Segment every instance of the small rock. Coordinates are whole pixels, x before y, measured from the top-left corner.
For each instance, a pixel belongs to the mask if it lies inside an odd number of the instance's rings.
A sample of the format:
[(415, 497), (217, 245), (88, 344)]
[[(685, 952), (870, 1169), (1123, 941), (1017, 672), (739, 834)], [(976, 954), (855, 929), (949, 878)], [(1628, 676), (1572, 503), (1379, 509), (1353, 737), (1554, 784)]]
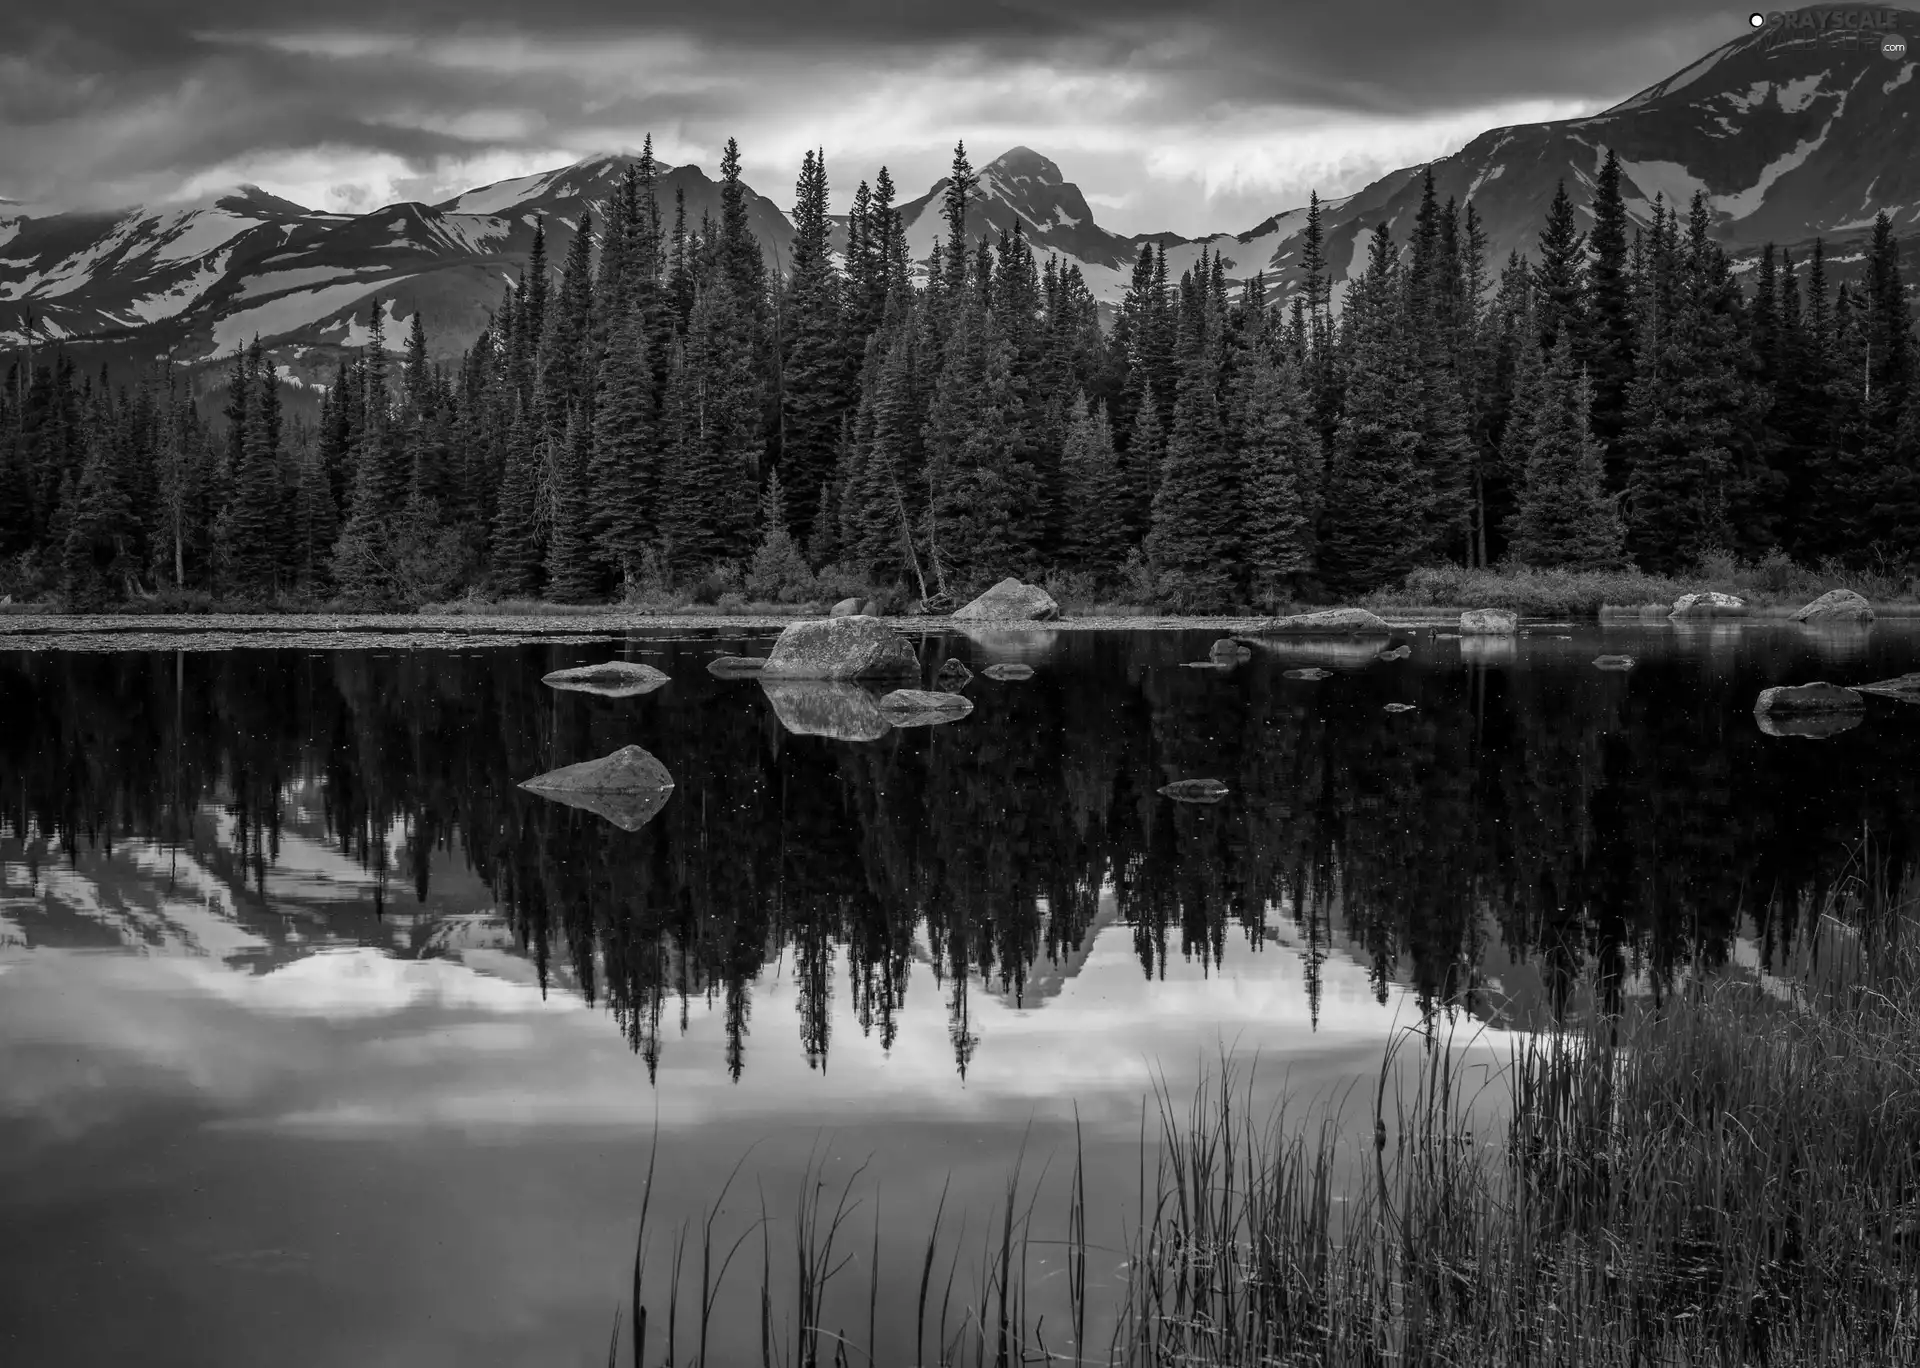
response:
[(544, 676), (542, 682), (552, 687), (572, 691), (589, 692), (609, 697), (630, 697), (650, 692), (667, 684), (670, 678), (657, 668), (641, 663), (613, 661), (552, 672)]
[(1252, 630), (1254, 635), (1346, 635), (1387, 634), (1392, 630), (1385, 620), (1368, 610), (1357, 608), (1336, 608), (1309, 613), (1265, 620)]
[(1435, 634), (1435, 640), (1457, 640), (1461, 639), (1461, 633), (1452, 633), (1443, 632)]
[(707, 667), (710, 673), (723, 678), (756, 675), (762, 672), (766, 664), (765, 658), (759, 658), (736, 656), (719, 656), (710, 661)]
[(1803, 685), (1772, 687), (1761, 692), (1754, 707), (1755, 716), (1777, 714), (1787, 715), (1826, 714), (1864, 711), (1864, 701), (1857, 691), (1821, 681)]
[(862, 610), (862, 602), (857, 598), (849, 597), (835, 603), (829, 613), (829, 617), (838, 618), (860, 615)]
[(1636, 663), (1634, 657), (1627, 655), (1602, 655), (1595, 658), (1592, 663), (1597, 669), (1613, 671), (1626, 671), (1632, 669)]
[(1464, 611), (1460, 616), (1459, 628), (1462, 635), (1511, 635), (1517, 630), (1517, 616), (1508, 610), (1490, 608)]
[(987, 667), (982, 673), (987, 677), (999, 681), (1017, 681), (1032, 678), (1034, 671), (1031, 666), (1017, 663), (1003, 663)]
[(955, 620), (1002, 620), (1043, 621), (1056, 619), (1059, 615), (1058, 605), (1045, 590), (1009, 576), (951, 614)]
[(956, 690), (971, 681), (973, 673), (965, 663), (956, 658), (948, 658), (935, 674), (934, 683), (944, 690)]
[(1689, 618), (1746, 615), (1747, 607), (1744, 601), (1734, 596), (1714, 591), (1684, 595), (1676, 600), (1670, 613), (1670, 618)]
[(562, 767), (521, 783), (520, 787), (535, 794), (592, 812), (628, 831), (635, 831), (659, 812), (675, 788), (672, 776), (658, 759), (637, 745), (629, 745), (603, 758)]
[(965, 717), (974, 709), (971, 701), (955, 693), (916, 690), (896, 690), (885, 695), (879, 701), (880, 712), (895, 727), (932, 725)]
[(1871, 623), (1876, 617), (1867, 599), (1853, 591), (1843, 588), (1830, 591), (1800, 608), (1791, 616), (1794, 622), (1856, 622)]
[(1283, 677), (1290, 679), (1303, 680), (1318, 680), (1330, 677), (1332, 672), (1328, 670), (1316, 667), (1308, 667), (1284, 671)]
[(1221, 781), (1210, 778), (1201, 778), (1173, 782), (1159, 789), (1160, 794), (1176, 801), (1200, 803), (1216, 803), (1229, 792), (1228, 786)]
[(1875, 695), (1913, 703), (1920, 703), (1920, 673), (1912, 673), (1873, 683), (1854, 686), (1856, 692)]
[(1385, 705), (1385, 711), (1393, 713), (1400, 713), (1414, 710), (1414, 705), (1396, 702)]
[(847, 680), (869, 678), (903, 678), (920, 676), (920, 664), (912, 643), (892, 627), (869, 615), (794, 622), (783, 630), (761, 672), (763, 678)]
[(1215, 641), (1208, 652), (1212, 663), (1223, 665), (1239, 663), (1252, 659), (1253, 652), (1250, 647), (1232, 638), (1225, 638)]
[(1412, 652), (1410, 645), (1404, 644), (1381, 653), (1377, 659), (1384, 661), (1396, 661), (1409, 658)]
[(1180, 668), (1203, 669), (1217, 671), (1223, 671), (1231, 667), (1228, 664), (1213, 660), (1182, 662)]

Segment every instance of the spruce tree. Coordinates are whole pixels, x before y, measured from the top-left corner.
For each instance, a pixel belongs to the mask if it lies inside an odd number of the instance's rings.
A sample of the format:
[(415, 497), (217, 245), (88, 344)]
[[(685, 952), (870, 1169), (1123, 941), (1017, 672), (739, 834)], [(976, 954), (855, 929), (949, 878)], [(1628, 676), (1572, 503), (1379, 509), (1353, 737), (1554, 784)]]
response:
[(591, 427), (582, 403), (575, 402), (570, 411), (563, 441), (557, 446), (554, 466), (553, 521), (547, 556), (548, 596), (556, 603), (577, 604), (592, 599), (597, 581), (589, 525), (587, 473), (591, 464)]
[(1202, 345), (1187, 367), (1178, 388), (1144, 550), (1159, 583), (1171, 586), (1184, 611), (1225, 612), (1233, 601), (1236, 527), (1240, 519), (1237, 475), (1221, 424), (1217, 382), (1218, 366), (1212, 350)]
[(756, 599), (786, 601), (811, 589), (814, 579), (804, 557), (790, 530), (785, 495), (777, 469), (770, 472), (760, 505), (761, 539), (748, 569), (746, 584), (749, 595)]
[(658, 424), (651, 390), (653, 369), (645, 320), (638, 308), (628, 310), (613, 326), (601, 364), (593, 416), (594, 438), (588, 485), (591, 491), (588, 526), (599, 558), (619, 581), (637, 581), (645, 550), (656, 532), (660, 473)]
[(1282, 349), (1277, 359), (1257, 350), (1239, 379), (1243, 428), (1239, 460), (1243, 505), (1240, 547), (1254, 601), (1269, 605), (1286, 598), (1313, 566), (1315, 525), (1319, 514), (1319, 486), (1325, 461), (1299, 373), (1299, 362), (1290, 350)]
[[(803, 542), (810, 533), (821, 486), (833, 478), (838, 440), (851, 386), (841, 277), (833, 265), (829, 244), (828, 187), (823, 153), (806, 152), (798, 183), (781, 389), (781, 460), (784, 484), (801, 500), (794, 533)], [(874, 259), (864, 268), (877, 276), (879, 263)]]
[(1065, 491), (1063, 553), (1071, 565), (1107, 582), (1117, 574), (1133, 541), (1129, 534), (1126, 515), (1126, 494), (1114, 446), (1112, 430), (1105, 413), (1090, 406), (1082, 393), (1074, 393), (1061, 461)]
[(1510, 530), (1511, 554), (1522, 563), (1539, 567), (1561, 566), (1584, 570), (1618, 569), (1624, 561), (1624, 528), (1614, 501), (1605, 488), (1603, 453), (1590, 428), (1592, 385), (1585, 369), (1575, 364), (1571, 333), (1563, 328), (1543, 377), (1531, 418), (1531, 438), (1519, 505)]
[(694, 305), (686, 338), (679, 412), (670, 419), (678, 427), (668, 437), (676, 452), (664, 475), (662, 522), (671, 539), (676, 570), (698, 571), (717, 561), (743, 562), (751, 551), (762, 440), (750, 316), (724, 277), (707, 289)]
[(498, 592), (511, 596), (536, 597), (541, 589), (542, 560), (535, 513), (538, 457), (534, 432), (525, 406), (515, 399), (506, 445), (505, 459), (491, 541), (493, 579)]

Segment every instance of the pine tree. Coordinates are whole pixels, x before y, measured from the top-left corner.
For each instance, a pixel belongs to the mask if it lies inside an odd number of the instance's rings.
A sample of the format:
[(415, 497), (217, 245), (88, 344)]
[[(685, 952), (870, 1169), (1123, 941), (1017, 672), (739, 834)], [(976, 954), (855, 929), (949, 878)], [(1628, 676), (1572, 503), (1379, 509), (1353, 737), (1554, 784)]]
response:
[(1117, 574), (1133, 541), (1127, 527), (1126, 496), (1107, 414), (1089, 406), (1082, 393), (1074, 393), (1062, 457), (1066, 515), (1062, 551), (1072, 565), (1104, 581)]
[(941, 278), (944, 289), (949, 295), (958, 295), (968, 285), (969, 265), (966, 225), (967, 212), (978, 184), (978, 177), (972, 170), (962, 142), (957, 143), (943, 196), (943, 216), (946, 226), (946, 255), (941, 267)]
[(1026, 571), (1035, 559), (1042, 518), (1038, 472), (1017, 450), (1014, 424), (1017, 414), (1012, 378), (1013, 351), (993, 316), (970, 296), (957, 301), (948, 346), (925, 424), (929, 501), (925, 535), (936, 570), (951, 570), (957, 585), (971, 585)]
[(678, 566), (693, 569), (723, 560), (742, 562), (751, 551), (762, 437), (749, 316), (725, 278), (709, 287), (694, 305), (685, 342), (680, 411), (669, 419), (678, 425), (668, 438), (676, 450), (664, 477), (662, 519)]
[(1530, 424), (1532, 437), (1519, 506), (1510, 533), (1512, 556), (1523, 564), (1591, 570), (1618, 569), (1624, 562), (1624, 527), (1613, 499), (1605, 489), (1603, 453), (1589, 426), (1593, 387), (1584, 367), (1576, 367), (1570, 331), (1563, 329), (1543, 378), (1540, 396)]
[(1572, 332), (1578, 358), (1584, 362), (1589, 358), (1588, 331), (1585, 303), (1586, 277), (1585, 261), (1586, 235), (1576, 229), (1572, 203), (1563, 182), (1558, 183), (1539, 242), (1541, 261), (1534, 270), (1542, 351), (1550, 351), (1563, 328)]
[(506, 596), (535, 597), (540, 591), (542, 566), (536, 520), (537, 455), (535, 437), (524, 405), (515, 400), (507, 440), (504, 467), (492, 532), (492, 570), (496, 588)]
[(1223, 612), (1233, 601), (1238, 480), (1221, 425), (1217, 383), (1218, 366), (1211, 349), (1203, 345), (1189, 363), (1178, 388), (1144, 550), (1159, 582), (1173, 587), (1184, 611)]
[(746, 580), (748, 593), (755, 599), (787, 601), (810, 590), (813, 584), (813, 576), (799, 547), (790, 532), (784, 492), (777, 469), (769, 473), (760, 508), (761, 539), (753, 557)]
[(1597, 180), (1593, 202), (1594, 224), (1589, 241), (1593, 254), (1589, 269), (1590, 367), (1594, 389), (1593, 429), (1606, 454), (1608, 488), (1615, 492), (1625, 488), (1626, 464), (1620, 448), (1626, 390), (1633, 374), (1635, 337), (1628, 260), (1627, 221), (1618, 157), (1610, 147)]
[(658, 424), (651, 391), (653, 370), (645, 319), (637, 307), (626, 312), (612, 328), (601, 364), (593, 416), (594, 437), (588, 485), (591, 491), (589, 527), (599, 559), (622, 581), (637, 580), (644, 554), (655, 533), (660, 472)]
[(591, 426), (583, 403), (575, 403), (570, 412), (564, 438), (557, 450), (553, 504), (553, 529), (548, 548), (547, 566), (548, 596), (556, 603), (575, 604), (589, 601), (594, 595), (597, 579), (590, 533), (588, 474), (592, 460)]
[[(828, 185), (823, 153), (807, 152), (798, 182), (781, 397), (781, 461), (786, 485), (800, 496), (803, 515), (796, 520), (795, 535), (804, 541), (810, 533), (821, 486), (833, 478), (839, 438), (851, 386), (841, 279), (829, 252)], [(877, 275), (879, 263), (873, 259), (864, 268)]]
[(1244, 505), (1240, 546), (1254, 601), (1269, 605), (1288, 597), (1288, 590), (1313, 567), (1313, 532), (1319, 513), (1319, 486), (1324, 460), (1294, 355), (1283, 348), (1277, 360), (1256, 351), (1240, 378), (1243, 431), (1240, 452), (1240, 478)]

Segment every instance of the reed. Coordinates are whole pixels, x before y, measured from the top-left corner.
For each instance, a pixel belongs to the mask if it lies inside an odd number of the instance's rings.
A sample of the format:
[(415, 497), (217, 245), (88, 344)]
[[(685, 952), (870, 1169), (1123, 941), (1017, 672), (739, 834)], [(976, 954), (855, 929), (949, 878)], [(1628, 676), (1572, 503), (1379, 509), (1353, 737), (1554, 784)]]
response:
[[(1080, 1123), (1059, 1225), (1043, 1230), (1035, 1218), (1045, 1174), (1026, 1182), (1024, 1145), (965, 1286), (966, 1223), (949, 1239), (945, 1188), (918, 1259), (912, 1345), (878, 1343), (879, 1212), (875, 1209), (863, 1345), (825, 1318), (859, 1169), (832, 1196), (813, 1161), (795, 1225), (796, 1287), (774, 1289), (769, 1242), (759, 1292), (764, 1365), (816, 1365), (827, 1342), (835, 1363), (1169, 1365), (1620, 1365), (1899, 1364), (1920, 1361), (1920, 920), (1864, 872), (1837, 890), (1779, 972), (1750, 978), (1688, 970), (1654, 996), (1628, 997), (1621, 1011), (1521, 1041), (1484, 1080), (1444, 1014), (1395, 1033), (1356, 1127), (1351, 1093), (1305, 1115), (1254, 1106), (1253, 1070), (1228, 1060), (1184, 1102), (1159, 1080), (1142, 1112), (1136, 1201), (1122, 1248), (1104, 1249), (1091, 1238)], [(1029, 1258), (1065, 1249), (1067, 1334), (1050, 1328)], [(637, 1366), (647, 1317), (638, 1252), (627, 1324)], [(1086, 1273), (1093, 1256), (1117, 1256), (1125, 1273), (1091, 1298)], [(702, 1278), (702, 1331), (719, 1289)]]

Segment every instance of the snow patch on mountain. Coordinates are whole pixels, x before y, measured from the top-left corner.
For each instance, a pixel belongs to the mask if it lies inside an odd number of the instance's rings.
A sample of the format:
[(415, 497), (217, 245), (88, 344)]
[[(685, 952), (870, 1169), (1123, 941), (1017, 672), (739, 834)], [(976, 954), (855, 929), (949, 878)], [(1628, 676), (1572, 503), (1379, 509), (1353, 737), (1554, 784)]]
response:
[(1799, 144), (1793, 149), (1765, 167), (1754, 185), (1737, 193), (1710, 196), (1709, 202), (1712, 207), (1734, 218), (1743, 218), (1755, 212), (1763, 202), (1767, 191), (1780, 177), (1802, 165), (1825, 141), (1832, 124), (1831, 118), (1816, 136)]
[(1766, 101), (1772, 90), (1772, 82), (1768, 80), (1756, 80), (1745, 94), (1735, 91), (1726, 92), (1724, 97), (1734, 108), (1745, 111), (1753, 109)]
[(0, 220), (0, 248), (19, 234), (20, 228), (20, 220)]
[[(215, 352), (226, 352), (248, 343), (256, 333), (264, 340), (319, 321), (370, 293), (370, 282), (350, 281), (329, 286), (283, 295), (251, 308), (227, 315), (215, 324), (213, 342)], [(377, 283), (390, 289), (414, 277), (409, 275), (384, 278)]]
[(232, 253), (230, 249), (219, 253), (214, 259), (203, 263), (193, 276), (169, 290), (157, 292), (132, 300), (124, 309), (131, 319), (142, 323), (151, 323), (176, 316), (190, 307), (225, 278), (228, 259)]
[(1470, 199), (1480, 191), (1481, 187), (1485, 184), (1499, 179), (1505, 172), (1505, 164), (1497, 164), (1482, 170), (1471, 183), (1467, 192), (1466, 198)]
[(1883, 94), (1892, 94), (1894, 90), (1905, 84), (1912, 78), (1916, 64), (1910, 62), (1903, 65), (1897, 75), (1882, 85)]
[(1820, 72), (1790, 80), (1777, 87), (1779, 105), (1785, 112), (1793, 113), (1805, 109), (1815, 96), (1823, 92), (1821, 87), (1828, 73)]
[(171, 263), (197, 260), (216, 250), (244, 232), (259, 225), (261, 220), (220, 209), (193, 210), (169, 225), (162, 220), (154, 221), (160, 232), (150, 258), (156, 263)]
[(1644, 198), (1635, 203), (1631, 197), (1627, 197), (1629, 210), (1643, 219), (1651, 216), (1651, 200), (1657, 195), (1663, 196), (1669, 206), (1686, 206), (1695, 191), (1704, 188), (1704, 183), (1684, 166), (1674, 162), (1655, 160), (1633, 162), (1621, 157), (1619, 162), (1622, 174), (1643, 192)]
[(244, 279), (237, 294), (236, 299), (257, 298), (323, 282), (337, 281), (352, 274), (352, 268), (336, 266), (303, 266), (284, 268), (252, 275)]
[(447, 213), (482, 216), (501, 213), (542, 192), (557, 173), (550, 171), (510, 179), (469, 191), (438, 206)]

